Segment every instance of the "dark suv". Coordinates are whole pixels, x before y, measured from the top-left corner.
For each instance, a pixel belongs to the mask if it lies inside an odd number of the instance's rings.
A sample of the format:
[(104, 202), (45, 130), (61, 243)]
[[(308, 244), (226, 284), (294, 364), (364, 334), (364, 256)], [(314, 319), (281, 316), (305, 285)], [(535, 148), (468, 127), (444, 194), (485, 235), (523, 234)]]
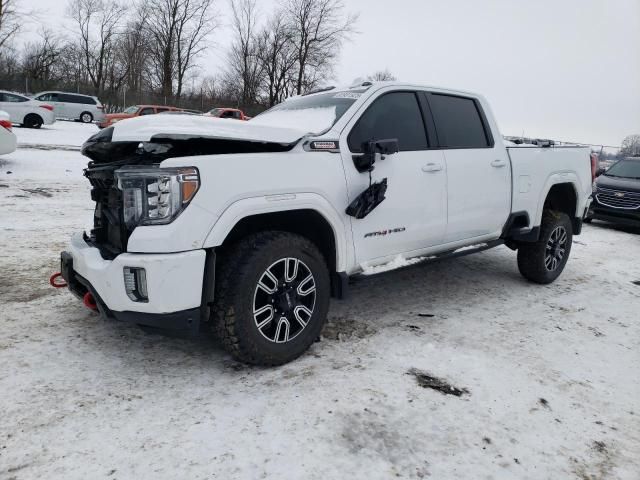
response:
[(597, 178), (594, 188), (592, 203), (585, 221), (589, 222), (593, 218), (620, 224), (640, 227), (640, 157), (624, 158), (613, 165), (605, 172)]

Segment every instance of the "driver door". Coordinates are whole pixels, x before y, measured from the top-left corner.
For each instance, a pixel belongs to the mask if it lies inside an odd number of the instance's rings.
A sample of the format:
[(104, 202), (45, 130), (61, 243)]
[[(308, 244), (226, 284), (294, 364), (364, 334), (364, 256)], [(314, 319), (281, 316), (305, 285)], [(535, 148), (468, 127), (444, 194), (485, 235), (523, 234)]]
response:
[(429, 150), (429, 142), (421, 105), (415, 91), (404, 90), (384, 93), (373, 100), (362, 114), (355, 117), (345, 129), (339, 141), (346, 174), (349, 199), (350, 203), (369, 186), (369, 173), (358, 173), (353, 162), (353, 156), (363, 153), (363, 144), (371, 140), (398, 139), (399, 152), (377, 161), (371, 174), (373, 183), (388, 178), (387, 198), (362, 220), (350, 217), (357, 263), (362, 265), (373, 260), (402, 253), (407, 257), (418, 255), (422, 249), (441, 243), (445, 233), (447, 220), (446, 164), (442, 150)]

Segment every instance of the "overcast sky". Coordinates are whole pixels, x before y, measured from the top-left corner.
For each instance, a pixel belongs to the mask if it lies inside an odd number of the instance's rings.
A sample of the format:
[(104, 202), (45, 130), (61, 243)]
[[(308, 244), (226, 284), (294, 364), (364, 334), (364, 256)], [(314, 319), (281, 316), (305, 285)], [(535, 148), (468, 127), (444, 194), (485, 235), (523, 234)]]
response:
[[(640, 0), (345, 0), (348, 10), (361, 13), (357, 26), (359, 32), (344, 48), (331, 83), (347, 84), (376, 70), (389, 68), (401, 81), (464, 89), (483, 93), (492, 105), (503, 134), (531, 136), (618, 146), (626, 134), (640, 133)], [(43, 23), (63, 33), (65, 0), (20, 0), (25, 8), (35, 11)], [(214, 74), (219, 71), (230, 36), (228, 28), (223, 26), (213, 37), (214, 44), (201, 62), (205, 73)], [(229, 24), (229, 0), (216, 0), (223, 24)], [(275, 0), (258, 0), (258, 7), (267, 14), (273, 7)], [(32, 24), (28, 29), (34, 33), (38, 28)]]

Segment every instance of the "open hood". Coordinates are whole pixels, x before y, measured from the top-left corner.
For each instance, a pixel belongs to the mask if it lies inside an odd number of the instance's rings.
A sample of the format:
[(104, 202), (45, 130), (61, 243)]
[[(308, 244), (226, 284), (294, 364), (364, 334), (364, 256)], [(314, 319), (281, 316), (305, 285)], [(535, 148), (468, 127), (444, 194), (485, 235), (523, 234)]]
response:
[(181, 115), (165, 115), (159, 114), (133, 118), (125, 121), (119, 122), (115, 125), (112, 137), (112, 142), (148, 142), (155, 138), (182, 140), (197, 138), (208, 139), (235, 140), (255, 142), (263, 142), (283, 144), (291, 144), (297, 141), (309, 132), (290, 128), (276, 127), (255, 124), (251, 122), (205, 116)]

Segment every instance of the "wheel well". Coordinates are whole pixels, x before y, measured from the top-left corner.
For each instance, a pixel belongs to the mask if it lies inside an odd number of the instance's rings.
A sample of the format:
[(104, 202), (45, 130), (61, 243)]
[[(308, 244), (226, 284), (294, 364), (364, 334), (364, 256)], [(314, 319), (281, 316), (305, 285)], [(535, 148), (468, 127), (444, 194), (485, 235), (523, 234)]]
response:
[(39, 115), (35, 113), (32, 112), (25, 115), (24, 119), (25, 123), (29, 118), (36, 118), (41, 120), (39, 121), (43, 121), (43, 118)]
[(576, 191), (572, 183), (563, 183), (559, 184), (553, 185), (546, 197), (543, 209), (546, 210), (554, 210), (566, 213), (569, 217), (573, 220), (576, 215), (577, 201)]
[(306, 237), (316, 245), (324, 256), (330, 271), (335, 273), (337, 262), (335, 235), (333, 229), (324, 216), (314, 210), (307, 209), (295, 210), (254, 215), (244, 218), (238, 222), (227, 236), (222, 244), (223, 248), (234, 243), (250, 234), (268, 230), (275, 230), (291, 232)]

